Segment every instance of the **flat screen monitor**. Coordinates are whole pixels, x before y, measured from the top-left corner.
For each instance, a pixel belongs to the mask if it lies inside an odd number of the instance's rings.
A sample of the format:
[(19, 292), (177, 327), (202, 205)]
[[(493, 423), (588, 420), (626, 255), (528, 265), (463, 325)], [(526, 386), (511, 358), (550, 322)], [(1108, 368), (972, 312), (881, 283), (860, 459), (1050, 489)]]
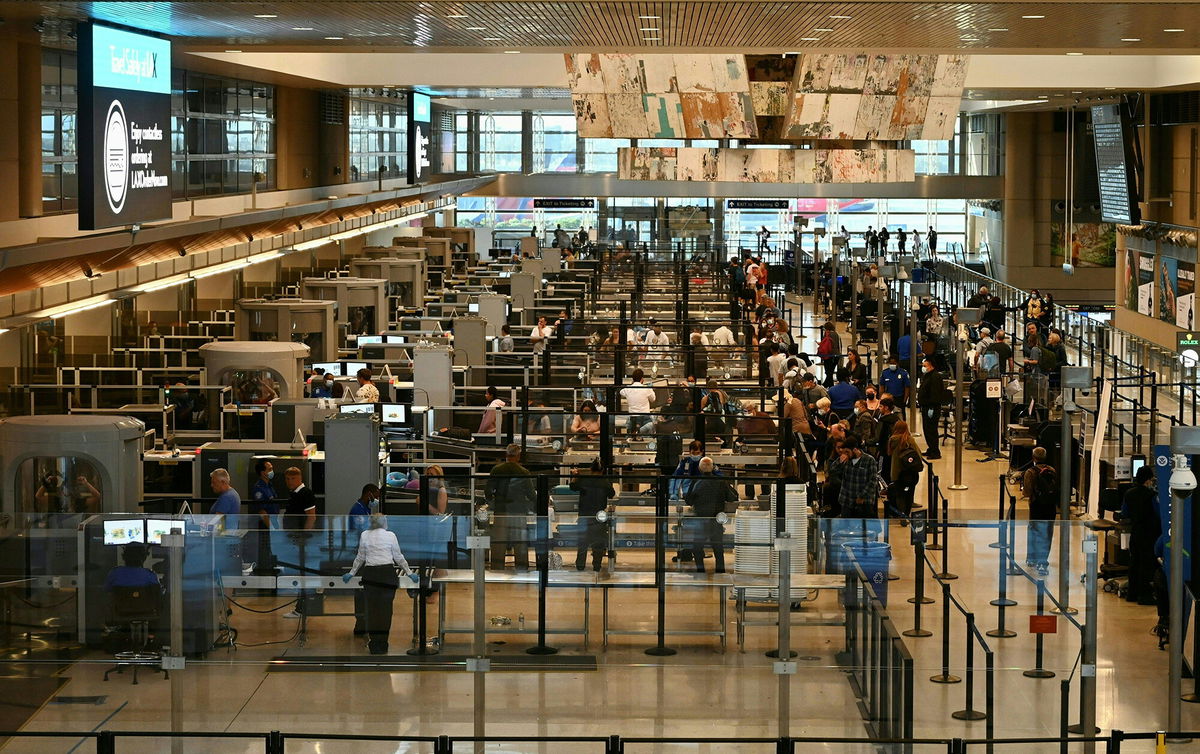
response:
[(366, 369), (368, 364), (365, 362), (342, 362), (341, 364), (344, 369), (343, 375), (348, 376), (355, 376), (359, 370)]
[(397, 335), (390, 335), (386, 337), (386, 343), (391, 344), (404, 344), (408, 342), (407, 336)]
[(479, 311), (479, 303), (469, 303), (468, 306), (468, 312), (477, 314)]
[(403, 404), (394, 404), (386, 403), (381, 405), (382, 409), (382, 423), (388, 425), (407, 424), (407, 406)]
[(103, 520), (103, 545), (124, 545), (134, 543), (144, 543), (146, 534), (145, 529), (145, 521), (141, 519), (124, 519), (120, 520)]
[(360, 335), (357, 339), (356, 343), (360, 345), (367, 344), (377, 344), (384, 343), (383, 336), (373, 335)]
[(325, 363), (315, 363), (311, 365), (314, 370), (319, 368), (324, 370), (324, 373), (328, 374), (331, 373), (336, 376), (343, 376), (341, 369), (342, 365), (338, 362), (329, 362)]
[(349, 414), (356, 413), (371, 414), (375, 412), (375, 404), (366, 403), (360, 404), (343, 404), (339, 405), (339, 414)]
[(1106, 222), (1135, 225), (1140, 222), (1137, 189), (1137, 170), (1134, 155), (1132, 140), (1137, 138), (1132, 124), (1121, 104), (1105, 104), (1091, 107), (1094, 147), (1100, 202), (1101, 221)]
[(400, 328), (403, 331), (419, 331), (421, 327), (420, 320), (414, 319), (406, 319), (401, 321)]
[(148, 519), (145, 521), (146, 527), (146, 542), (149, 544), (160, 545), (163, 534), (178, 533), (183, 534), (185, 530), (184, 522), (179, 520), (163, 519)]
[(1140, 468), (1144, 466), (1146, 462), (1146, 458), (1143, 456), (1133, 456), (1131, 459), (1130, 471), (1131, 477), (1135, 477)]

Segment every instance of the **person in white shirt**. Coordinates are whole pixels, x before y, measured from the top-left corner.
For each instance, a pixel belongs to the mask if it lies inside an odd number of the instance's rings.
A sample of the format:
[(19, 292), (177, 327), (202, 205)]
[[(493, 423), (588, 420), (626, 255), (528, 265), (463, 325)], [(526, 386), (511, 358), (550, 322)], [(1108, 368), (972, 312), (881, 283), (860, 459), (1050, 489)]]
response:
[(656, 398), (655, 390), (643, 384), (644, 372), (640, 369), (635, 369), (632, 375), (633, 382), (621, 390), (620, 394), (625, 403), (626, 411), (630, 414), (628, 418), (628, 430), (630, 434), (636, 435), (643, 422), (647, 421), (646, 417), (651, 413), (651, 404)]
[(484, 413), (478, 431), (479, 434), (491, 434), (496, 432), (498, 410), (506, 405), (505, 401), (498, 398), (498, 390), (493, 386), (488, 386), (485, 391), (485, 397), (487, 408)]
[(361, 533), (356, 557), (349, 572), (342, 577), (347, 584), (353, 576), (361, 574), (361, 585), (364, 590), (365, 616), (369, 650), (371, 654), (386, 654), (388, 650), (388, 637), (391, 627), (394, 597), (399, 584), (396, 568), (415, 583), (420, 580), (410, 567), (400, 548), (395, 534), (387, 530), (386, 518), (380, 513), (370, 515), (368, 531)]
[(655, 352), (665, 351), (669, 343), (669, 336), (662, 330), (661, 325), (654, 323), (651, 328), (644, 333), (643, 341), (647, 356), (654, 357)]
[(786, 352), (781, 349), (780, 344), (776, 343), (771, 346), (772, 354), (766, 359), (769, 370), (771, 380), (770, 385), (778, 385), (782, 383), (783, 368), (788, 356)]
[(509, 325), (506, 324), (501, 327), (501, 335), (498, 341), (498, 351), (503, 353), (512, 352), (515, 350), (514, 342)]
[(731, 348), (737, 344), (732, 331), (726, 325), (722, 324), (712, 333), (710, 341), (713, 348), (709, 355), (713, 364), (717, 366), (723, 366), (725, 359), (732, 356)]
[(368, 369), (364, 368), (359, 370), (356, 374), (359, 386), (355, 393), (355, 402), (360, 403), (376, 403), (380, 402), (380, 395), (378, 390), (372, 381), (372, 372)]
[(554, 329), (547, 325), (545, 317), (539, 317), (537, 325), (533, 329), (530, 335), (533, 353), (540, 354), (544, 352), (545, 348), (545, 341), (549, 338), (553, 336)]

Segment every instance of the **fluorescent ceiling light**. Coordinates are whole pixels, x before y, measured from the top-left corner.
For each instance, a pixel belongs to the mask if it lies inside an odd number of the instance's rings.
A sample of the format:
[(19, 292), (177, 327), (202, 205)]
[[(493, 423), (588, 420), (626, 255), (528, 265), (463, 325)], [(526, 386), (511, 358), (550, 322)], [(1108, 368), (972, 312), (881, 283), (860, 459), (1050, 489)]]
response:
[(1084, 54), (1081, 52), (1066, 52), (1065, 54), (1069, 56), (1081, 56)]
[(804, 37), (799, 39), (801, 41), (811, 42), (820, 41), (820, 38), (812, 37)]
[(255, 14), (254, 17), (261, 19), (269, 19), (278, 18), (277, 14)]
[(323, 39), (331, 41), (339, 41), (344, 39), (343, 37), (339, 36), (327, 36)]
[(504, 54), (520, 54), (520, 51), (516, 50), (508, 50), (504, 51)]
[(1119, 41), (1126, 42), (1137, 42), (1141, 41), (1141, 38), (1123, 38)]
[(50, 319), (60, 319), (67, 316), (113, 304), (115, 299), (106, 298), (101, 300), (94, 300), (84, 304), (75, 306), (65, 310), (49, 315)]
[(1006, 32), (1010, 29), (1003, 27), (997, 27), (995, 28), (988, 28), (987, 31), (992, 32)]
[(852, 16), (842, 15), (831, 15), (830, 17), (831, 19), (846, 20), (851, 20)]
[(1165, 32), (1172, 33), (1178, 33), (1186, 31), (1181, 28), (1167, 28), (1162, 30)]
[(1044, 15), (1034, 14), (1029, 15), (1023, 15), (1022, 18), (1025, 19), (1044, 19), (1045, 17)]
[(826, 33), (835, 31), (831, 28), (816, 28), (812, 31), (819, 33)]
[(1048, 96), (1046, 95), (1040, 95), (1039, 94), (1038, 99), (1048, 99)]
[(502, 41), (502, 38), (498, 37), (486, 37), (482, 39), (485, 41)]
[(660, 16), (654, 15), (639, 15), (637, 18), (647, 20), (655, 20), (660, 18)]
[(146, 293), (158, 291), (174, 287), (188, 282), (191, 278), (186, 275), (169, 278), (145, 285), (137, 289), (137, 293)]
[(474, 26), (476, 27), (465, 27), (467, 31), (468, 30), (477, 31), (481, 30), (485, 30), (486, 27), (480, 27)]
[(292, 27), (292, 30), (297, 31), (313, 31), (315, 27)]
[(645, 32), (646, 31), (659, 31), (661, 30), (657, 27), (642, 27), (638, 30)]
[(448, 14), (446, 18), (457, 19), (468, 18), (468, 15), (464, 14)]

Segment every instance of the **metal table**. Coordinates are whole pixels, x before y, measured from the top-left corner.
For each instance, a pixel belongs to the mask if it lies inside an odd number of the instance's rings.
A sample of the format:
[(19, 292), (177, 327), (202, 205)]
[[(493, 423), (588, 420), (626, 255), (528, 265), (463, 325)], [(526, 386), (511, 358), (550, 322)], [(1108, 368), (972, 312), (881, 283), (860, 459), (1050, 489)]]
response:
[[(590, 590), (596, 586), (598, 574), (592, 571), (556, 570), (549, 573), (548, 586), (552, 588), (580, 588), (583, 592), (583, 624), (581, 628), (546, 628), (546, 634), (573, 635), (583, 635), (584, 649), (588, 648), (590, 637)], [(474, 633), (474, 627), (458, 627), (446, 626), (446, 584), (474, 584), (474, 572), (470, 569), (437, 570), (432, 580), (438, 588), (439, 597), (438, 624), (438, 638), (443, 644), (446, 633)], [(540, 585), (540, 574), (535, 569), (523, 572), (485, 571), (485, 584)], [(535, 619), (533, 627), (501, 627), (485, 629), (487, 634), (517, 634), (538, 632)]]
[[(733, 575), (726, 573), (691, 573), (669, 572), (664, 575), (666, 587), (698, 587), (717, 588), (719, 595), (720, 630), (705, 630), (665, 629), (665, 634), (701, 636), (720, 636), (722, 651), (727, 648), (727, 590), (733, 586)], [(657, 630), (641, 629), (612, 629), (609, 624), (609, 590), (617, 588), (656, 588), (655, 574), (648, 572), (618, 572), (609, 574), (601, 574), (595, 585), (603, 589), (603, 647), (607, 648), (609, 635), (657, 635)]]
[[(779, 576), (735, 574), (733, 576), (736, 604), (737, 639), (739, 650), (744, 652), (745, 634), (745, 626), (778, 626), (778, 603), (768, 610), (749, 608), (745, 590), (752, 588), (779, 588)], [(815, 591), (846, 588), (847, 576), (842, 574), (792, 574), (790, 581), (791, 590), (800, 589)], [(751, 621), (747, 620), (746, 613), (755, 611), (769, 612), (774, 616), (771, 620)], [(812, 621), (807, 625), (815, 625)]]

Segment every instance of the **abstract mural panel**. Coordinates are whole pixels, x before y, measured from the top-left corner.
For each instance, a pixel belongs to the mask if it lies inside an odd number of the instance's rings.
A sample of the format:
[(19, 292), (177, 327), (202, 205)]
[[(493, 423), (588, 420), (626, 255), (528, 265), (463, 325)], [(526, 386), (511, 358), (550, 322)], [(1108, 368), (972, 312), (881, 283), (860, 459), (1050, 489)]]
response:
[(951, 138), (970, 58), (958, 55), (886, 54), (805, 54), (784, 57), (729, 54), (642, 55), (585, 53), (564, 55), (580, 135), (586, 138), (726, 138), (784, 140), (898, 140)]
[(915, 155), (911, 150), (853, 149), (808, 150), (794, 149), (620, 148), (618, 152), (618, 178), (630, 180), (726, 181), (749, 183), (864, 183), (909, 182), (914, 180)]
[[(735, 54), (655, 55), (595, 54), (569, 54), (564, 56), (577, 119), (582, 119), (578, 128), (581, 136), (602, 133), (607, 136), (629, 138), (756, 138), (758, 131), (745, 56)], [(592, 96), (605, 94), (607, 110), (607, 131), (604, 122), (603, 108)], [(774, 96), (786, 96), (785, 88)], [(785, 108), (778, 107), (780, 116)]]

